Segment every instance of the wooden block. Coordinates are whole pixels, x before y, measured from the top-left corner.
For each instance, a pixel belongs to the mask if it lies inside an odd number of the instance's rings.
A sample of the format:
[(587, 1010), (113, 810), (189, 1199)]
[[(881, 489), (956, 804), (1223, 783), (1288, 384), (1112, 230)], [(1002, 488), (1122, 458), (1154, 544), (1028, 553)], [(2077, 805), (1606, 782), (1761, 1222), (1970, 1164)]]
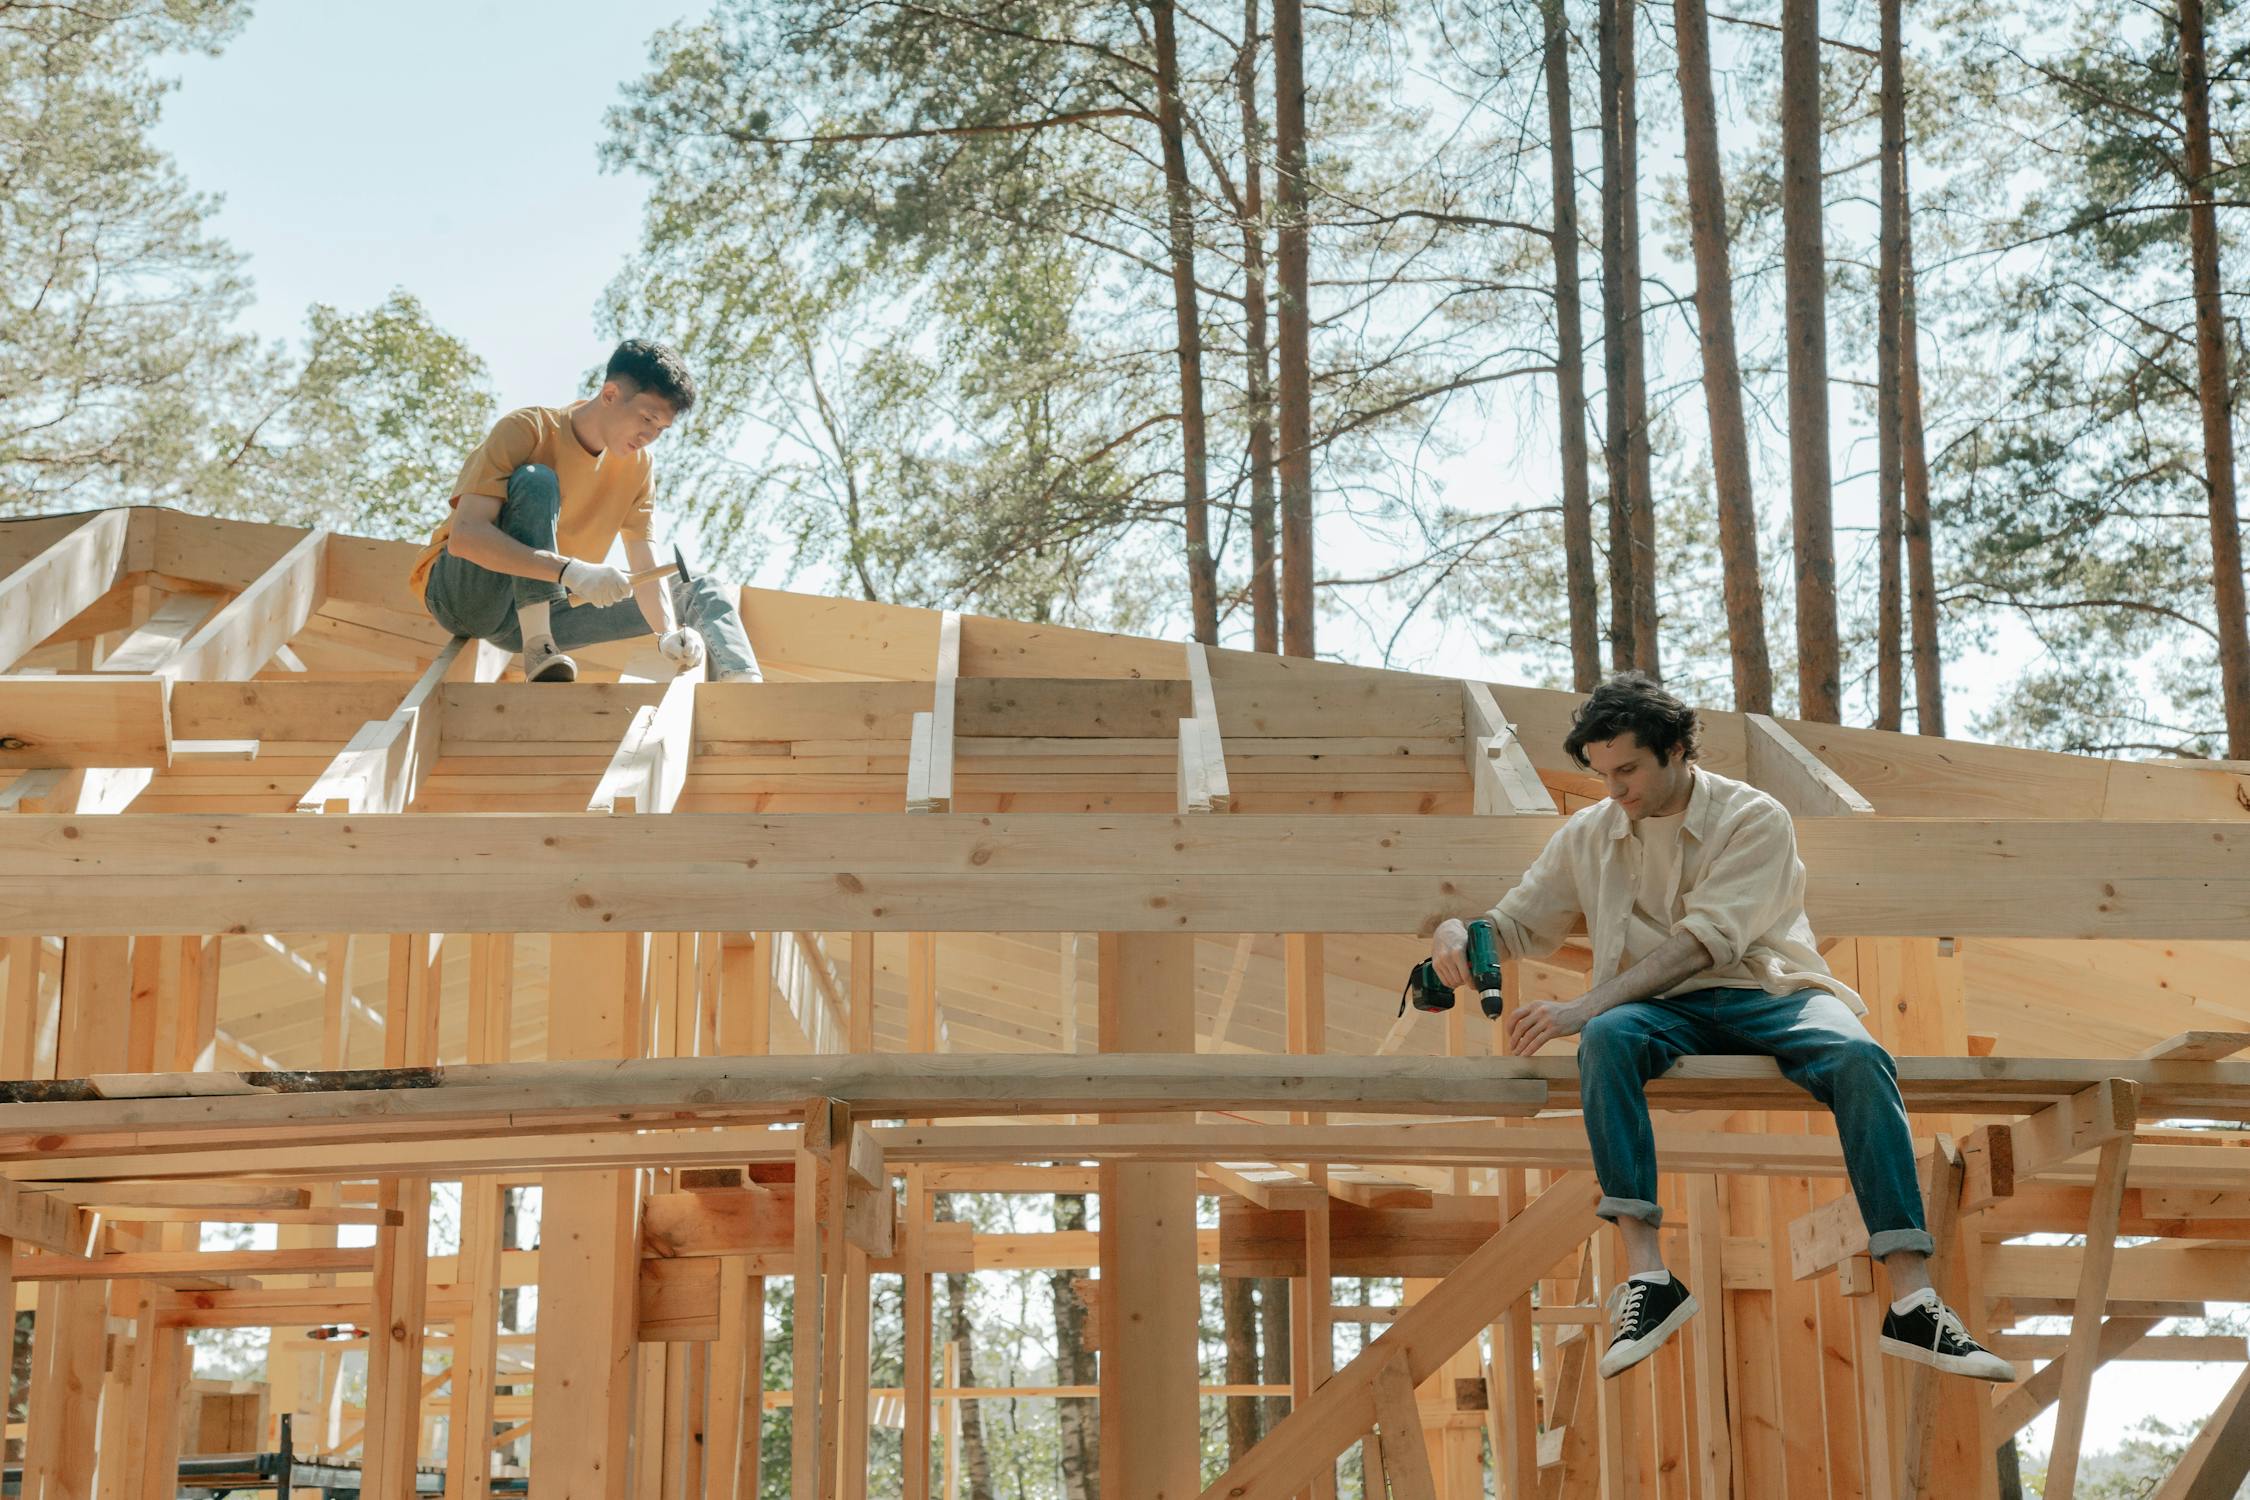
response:
[(2143, 1059), (2170, 1061), (2212, 1061), (2230, 1057), (2250, 1046), (2250, 1031), (2188, 1031), (2153, 1046), (2138, 1054)]

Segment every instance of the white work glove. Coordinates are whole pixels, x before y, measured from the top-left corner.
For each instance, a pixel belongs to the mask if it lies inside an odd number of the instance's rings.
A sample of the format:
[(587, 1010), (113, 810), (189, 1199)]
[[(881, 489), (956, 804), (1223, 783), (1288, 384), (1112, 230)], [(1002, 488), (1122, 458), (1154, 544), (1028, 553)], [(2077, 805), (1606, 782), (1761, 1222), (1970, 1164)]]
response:
[(658, 647), (662, 655), (676, 664), (682, 672), (699, 667), (705, 660), (705, 645), (699, 633), (692, 628), (683, 627), (659, 637)]
[(560, 581), (571, 594), (583, 602), (597, 606), (607, 606), (619, 603), (632, 596), (633, 587), (629, 576), (624, 570), (604, 564), (595, 564), (573, 559), (565, 562)]

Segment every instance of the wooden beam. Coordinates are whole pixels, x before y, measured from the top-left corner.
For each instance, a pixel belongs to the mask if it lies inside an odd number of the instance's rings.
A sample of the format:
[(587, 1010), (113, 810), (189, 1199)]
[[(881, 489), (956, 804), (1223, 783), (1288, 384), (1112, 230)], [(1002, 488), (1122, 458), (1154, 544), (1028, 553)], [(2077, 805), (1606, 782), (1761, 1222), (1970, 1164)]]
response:
[(255, 676), (305, 625), (326, 599), (329, 532), (313, 529), (191, 636), (175, 653), (153, 669), (154, 675), (171, 680), (245, 681)]
[[(105, 679), (59, 676), (0, 677), (0, 768), (42, 773), (60, 769), (163, 767), (170, 764), (172, 743), (171, 682), (161, 679)], [(41, 779), (17, 794), (19, 803), (33, 796), (51, 797), (57, 789)], [(69, 930), (48, 923), (42, 931), (56, 933)]]
[(119, 508), (96, 512), (30, 560), (0, 578), (0, 673), (8, 670), (37, 645), (111, 590), (125, 575), (130, 511)]
[(1515, 731), (1485, 684), (1467, 680), (1462, 684), (1464, 708), (1464, 747), (1473, 789), (1473, 809), (1477, 815), (1536, 816), (1552, 817), (1557, 809)]
[[(533, 1465), (570, 1500), (623, 1500), (631, 1406), (631, 1360), (637, 1288), (636, 1172), (615, 1170), (561, 1174), (547, 1179), (543, 1191), (541, 1285), (542, 1307), (568, 1307), (570, 1317), (539, 1319), (535, 1361)], [(637, 974), (632, 971), (630, 939), (615, 937), (550, 937), (549, 1053), (595, 1058), (627, 1058), (638, 1052)]]
[(697, 675), (682, 672), (666, 686), (661, 702), (637, 710), (587, 806), (589, 813), (610, 814), (620, 812), (671, 813), (683, 788), (694, 748)]
[[(1229, 812), (1233, 800), (1207, 648), (1201, 642), (1189, 642), (1186, 651), (1193, 719), (1184, 720), (1181, 759), (1183, 779), (1192, 756), (1195, 771), (1192, 780), (1194, 811)], [(1184, 793), (1182, 811), (1188, 811), (1188, 795)]]
[[(1122, 1314), (1103, 1320), (1100, 1368), (1101, 1466), (1104, 1489), (1118, 1494), (1182, 1500), (1197, 1491), (1201, 1446), (1197, 1396), (1199, 1295), (1193, 1164), (1104, 1165), (1101, 1174), (1101, 1268), (1104, 1305)], [(1099, 946), (1099, 1040), (1104, 1052), (1192, 1052), (1195, 1046), (1195, 944), (1185, 936), (1104, 935)]]
[(1373, 1381), (1380, 1369), (1398, 1357), (1410, 1382), (1424, 1380), (1599, 1225), (1592, 1211), (1601, 1194), (1589, 1173), (1566, 1174), (1365, 1348), (1359, 1356), (1295, 1408), (1262, 1441), (1203, 1492), (1199, 1500), (1281, 1500), (1298, 1492), (1376, 1421)]
[(103, 673), (138, 674), (151, 672), (171, 658), (226, 600), (222, 594), (197, 592), (169, 595), (98, 663), (96, 670)]
[(2231, 1500), (2250, 1471), (2250, 1369), (2246, 1369), (2235, 1381), (2174, 1468), (2153, 1493), (2149, 1500)]
[(2042, 1491), (2043, 1500), (2073, 1500), (2092, 1379), (2098, 1361), (2101, 1321), (2092, 1311), (2105, 1306), (2116, 1249), (2117, 1227), (2133, 1140), (2129, 1132), (2103, 1145), (2081, 1263), (2076, 1305), (2082, 1312), (2073, 1319), (2048, 1467)]
[(1871, 817), (1876, 810), (1868, 800), (1771, 717), (1751, 711), (1742, 715), (1748, 778), (1753, 784), (1773, 796), (1796, 817)]
[(906, 811), (917, 813), (939, 813), (951, 810), (956, 750), (956, 719), (959, 694), (961, 618), (957, 612), (945, 611), (940, 620), (930, 710), (913, 714), (910, 740)]
[(297, 802), (297, 812), (401, 813), (407, 810), (442, 750), (442, 684), (467, 672), (496, 675), (506, 657), (484, 651), (486, 644), (457, 636), (445, 645), (388, 718), (366, 721)]
[(2190, 1031), (2177, 1035), (2143, 1050), (2137, 1057), (2150, 1060), (2179, 1061), (2209, 1061), (2230, 1057), (2250, 1047), (2250, 1031)]
[(1370, 1379), (1377, 1428), (1381, 1435), (1381, 1469), (1388, 1483), (1391, 1500), (1437, 1500), (1435, 1482), (1424, 1441), (1421, 1417), (1404, 1357), (1388, 1358)]
[[(1344, 815), (1227, 818), (1183, 841), (1169, 815), (934, 815), (909, 821), (869, 815), (701, 813), (656, 839), (599, 819), (416, 813), (333, 831), (268, 814), (213, 814), (173, 828), (139, 818), (65, 842), (52, 815), (0, 819), (0, 934), (326, 930), (344, 908), (371, 930), (612, 931), (659, 924), (679, 930), (724, 930), (751, 909), (778, 927), (811, 930), (989, 931), (999, 910), (1013, 930), (1426, 932), (1445, 916), (1470, 915), (1522, 873), (1557, 824), (1549, 820), (1386, 819)], [(1827, 817), (1798, 823), (1812, 921), (1824, 931), (2075, 937), (2234, 937), (2250, 894), (2250, 831), (2207, 823), (1938, 822)], [(22, 689), (76, 679), (0, 681), (0, 710)]]
[[(1903, 1408), (1904, 1432), (1903, 1493), (1910, 1500), (1918, 1500), (1926, 1494), (1937, 1456), (1939, 1383), (1942, 1378), (1932, 1367), (1915, 1365), (1908, 1370)], [(1963, 1173), (1961, 1157), (1950, 1136), (1939, 1135), (1934, 1153), (1926, 1161), (1924, 1191), (1928, 1228), (1937, 1248), (1929, 1260), (1933, 1284), (1949, 1271), (1958, 1246)], [(1933, 1495), (1930, 1500), (1952, 1500)]]

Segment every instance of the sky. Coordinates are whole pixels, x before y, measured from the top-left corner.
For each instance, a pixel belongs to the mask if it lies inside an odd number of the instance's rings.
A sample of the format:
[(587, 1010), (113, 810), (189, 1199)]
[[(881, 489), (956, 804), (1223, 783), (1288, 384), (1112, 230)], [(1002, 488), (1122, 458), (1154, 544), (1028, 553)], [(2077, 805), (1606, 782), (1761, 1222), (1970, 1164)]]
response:
[[(247, 255), (257, 294), (248, 325), (267, 339), (297, 339), (311, 302), (364, 311), (401, 286), (421, 298), (435, 321), (486, 359), (501, 408), (564, 401), (607, 352), (594, 313), (603, 289), (638, 245), (642, 189), (638, 178), (602, 174), (595, 157), (605, 112), (645, 63), (648, 38), (665, 25), (702, 13), (702, 5), (543, 0), (536, 6), (485, 0), (393, 0), (379, 7), (322, 0), (263, 0), (240, 35), (216, 58), (178, 57), (163, 68), (180, 82), (154, 134), (197, 190), (224, 198), (213, 227)], [(2109, 1367), (2096, 1375), (2088, 1447), (2109, 1447), (2147, 1411), (2173, 1418), (2207, 1409), (2231, 1376), (2230, 1367), (2139, 1364)], [(1968, 708), (1988, 698), (2025, 647), (2021, 632), (2001, 631), (1992, 647), (1949, 668), (1948, 727), (1966, 728)], [(1515, 463), (1513, 434), (1494, 430), (1448, 468), (1469, 503)], [(1463, 638), (1424, 634), (1412, 646), (1420, 669), (1506, 676)], [(1838, 527), (1867, 524), (1863, 495), (1839, 492)], [(782, 577), (769, 562), (754, 582), (817, 589), (821, 581)], [(1323, 527), (1322, 548), (1355, 546), (1348, 527)], [(2027, 1447), (2045, 1448), (2052, 1416), (2026, 1433)]]

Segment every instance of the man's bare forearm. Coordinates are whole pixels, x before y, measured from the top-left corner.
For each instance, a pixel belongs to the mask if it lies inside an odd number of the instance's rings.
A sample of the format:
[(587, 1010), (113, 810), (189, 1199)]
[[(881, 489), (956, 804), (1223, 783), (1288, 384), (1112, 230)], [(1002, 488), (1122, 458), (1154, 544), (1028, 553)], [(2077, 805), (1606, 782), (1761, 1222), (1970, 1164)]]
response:
[(1618, 1005), (1659, 996), (1676, 985), (1710, 969), (1715, 959), (1693, 932), (1677, 931), (1645, 958), (1583, 996), (1587, 1020)]

